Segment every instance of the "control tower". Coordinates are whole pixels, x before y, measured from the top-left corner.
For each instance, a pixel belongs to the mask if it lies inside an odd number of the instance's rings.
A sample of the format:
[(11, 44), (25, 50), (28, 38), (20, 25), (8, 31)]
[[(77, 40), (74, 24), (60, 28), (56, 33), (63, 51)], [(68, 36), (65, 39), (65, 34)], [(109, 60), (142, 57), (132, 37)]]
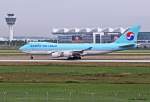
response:
[(9, 37), (9, 41), (11, 42), (13, 40), (13, 36), (14, 32), (13, 27), (16, 21), (16, 19), (15, 15), (11, 13), (12, 14), (7, 14), (6, 19), (5, 17), (6, 22), (9, 27), (9, 34), (10, 32)]

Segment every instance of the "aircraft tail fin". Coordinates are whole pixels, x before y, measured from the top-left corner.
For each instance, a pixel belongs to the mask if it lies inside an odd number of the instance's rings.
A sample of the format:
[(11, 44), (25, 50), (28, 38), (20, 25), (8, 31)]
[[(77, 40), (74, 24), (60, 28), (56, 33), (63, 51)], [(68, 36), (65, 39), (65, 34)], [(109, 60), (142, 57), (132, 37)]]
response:
[(134, 26), (132, 27), (127, 29), (120, 37), (121, 38), (119, 38), (113, 43), (126, 43), (127, 45), (127, 43), (131, 44), (132, 42), (132, 44), (137, 43), (137, 39), (138, 33), (140, 29), (140, 26)]

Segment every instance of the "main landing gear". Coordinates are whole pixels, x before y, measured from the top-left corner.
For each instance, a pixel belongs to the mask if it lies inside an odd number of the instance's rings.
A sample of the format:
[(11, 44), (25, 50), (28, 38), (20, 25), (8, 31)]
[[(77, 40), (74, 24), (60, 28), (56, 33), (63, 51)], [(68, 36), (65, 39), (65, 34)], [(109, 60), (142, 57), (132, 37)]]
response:
[(68, 60), (80, 60), (81, 58), (81, 56), (72, 56), (74, 57), (69, 57)]
[(35, 58), (31, 55), (30, 58), (32, 60)]

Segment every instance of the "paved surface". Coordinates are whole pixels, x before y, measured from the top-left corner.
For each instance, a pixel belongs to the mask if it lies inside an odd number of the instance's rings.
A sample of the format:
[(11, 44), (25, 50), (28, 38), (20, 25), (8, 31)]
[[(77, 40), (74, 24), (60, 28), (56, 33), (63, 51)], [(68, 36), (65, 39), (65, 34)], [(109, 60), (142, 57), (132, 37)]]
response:
[[(150, 60), (150, 55), (110, 55), (106, 54), (108, 55), (102, 55), (92, 56), (88, 56), (82, 57), (82, 60), (88, 60), (86, 59), (91, 60), (138, 60), (136, 59), (141, 60)], [(0, 55), (0, 60), (30, 60), (30, 56), (28, 55)], [(47, 60), (54, 59), (54, 58), (49, 57), (51, 56), (45, 55), (35, 55), (34, 58), (36, 60)], [(59, 58), (60, 60), (61, 59), (63, 58)], [(58, 59), (58, 58), (55, 58), (56, 59)]]
[(136, 62), (134, 63), (139, 62), (150, 62), (150, 56), (148, 55), (111, 55), (107, 54), (107, 55), (89, 56), (86, 56), (81, 59), (83, 60), (61, 60), (65, 58), (59, 58), (59, 60), (57, 60), (58, 58), (55, 59), (50, 57), (51, 56), (45, 55), (38, 55), (34, 56), (34, 59), (36, 60), (30, 60), (30, 55), (0, 55), (0, 60), (1, 64), (3, 62)]
[(100, 62), (98, 63), (103, 62), (111, 62), (115, 63), (120, 62), (129, 62), (127, 63), (132, 62), (138, 63), (143, 62), (149, 63), (150, 61), (150, 60), (0, 60), (0, 62)]

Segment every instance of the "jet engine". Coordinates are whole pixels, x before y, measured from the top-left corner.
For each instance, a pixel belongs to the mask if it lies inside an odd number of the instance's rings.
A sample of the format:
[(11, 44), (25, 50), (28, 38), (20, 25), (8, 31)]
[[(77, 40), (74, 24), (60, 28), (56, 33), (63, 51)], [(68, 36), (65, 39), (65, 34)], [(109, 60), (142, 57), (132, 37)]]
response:
[(62, 52), (55, 52), (50, 55), (53, 57), (62, 57)]
[(64, 53), (63, 51), (63, 57), (70, 57), (74, 54), (73, 53), (69, 51), (65, 51)]
[(74, 54), (73, 53), (69, 51), (64, 51), (66, 52), (55, 52), (50, 55), (53, 57), (70, 57)]

